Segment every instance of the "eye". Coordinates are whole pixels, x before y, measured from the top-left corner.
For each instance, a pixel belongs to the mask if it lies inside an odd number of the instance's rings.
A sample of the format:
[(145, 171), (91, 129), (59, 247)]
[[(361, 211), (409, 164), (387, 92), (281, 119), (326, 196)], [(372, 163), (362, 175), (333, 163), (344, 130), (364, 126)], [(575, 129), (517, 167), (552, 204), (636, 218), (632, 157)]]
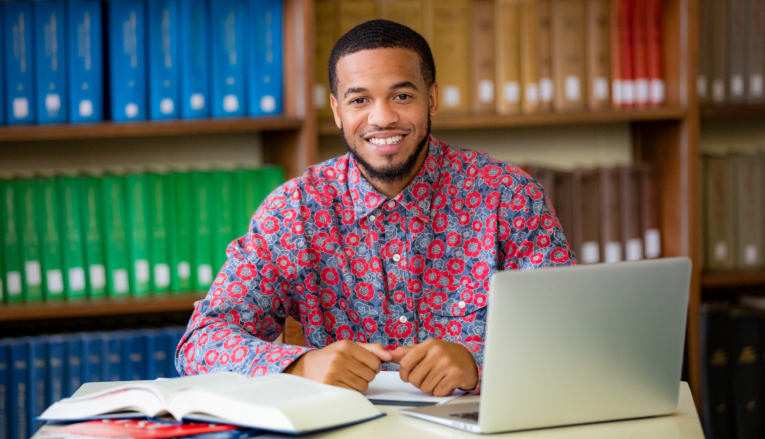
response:
[(363, 104), (366, 99), (364, 98), (355, 98), (350, 101), (350, 104)]
[(406, 100), (411, 98), (412, 97), (406, 94), (399, 94), (394, 98), (397, 100)]

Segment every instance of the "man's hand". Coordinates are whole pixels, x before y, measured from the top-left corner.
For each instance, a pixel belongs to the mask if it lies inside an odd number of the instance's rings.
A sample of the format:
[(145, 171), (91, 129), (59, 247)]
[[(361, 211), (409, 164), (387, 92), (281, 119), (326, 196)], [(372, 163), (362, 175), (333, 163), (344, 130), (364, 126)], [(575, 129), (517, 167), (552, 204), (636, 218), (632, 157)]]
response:
[(324, 348), (307, 352), (287, 368), (284, 373), (294, 374), (318, 382), (343, 387), (362, 392), (368, 389), (368, 385), (380, 370), (381, 361), (390, 361), (392, 357), (380, 344), (364, 344), (343, 340), (332, 344)]
[(434, 338), (431, 338), (422, 343), (412, 346), (400, 347), (391, 352), (394, 362), (400, 363), (399, 371), (401, 379), (416, 386), (424, 393), (439, 396), (447, 396), (453, 393), (455, 389), (473, 390), (478, 384), (478, 371), (475, 361), (469, 351), (463, 345)]

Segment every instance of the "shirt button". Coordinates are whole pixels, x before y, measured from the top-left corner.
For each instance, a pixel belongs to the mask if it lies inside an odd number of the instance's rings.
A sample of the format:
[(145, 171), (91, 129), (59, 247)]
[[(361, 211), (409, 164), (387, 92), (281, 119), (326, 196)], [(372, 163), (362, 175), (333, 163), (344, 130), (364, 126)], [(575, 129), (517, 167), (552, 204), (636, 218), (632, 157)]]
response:
[(458, 303), (458, 307), (462, 309), (464, 309), (466, 307), (466, 303), (463, 301), (461, 301)]
[(375, 221), (376, 217), (374, 215), (370, 215), (369, 218), (370, 221), (373, 222)]
[(407, 321), (407, 320), (406, 316), (402, 316), (399, 318), (399, 322), (402, 323), (406, 323)]
[(388, 207), (390, 208), (394, 208), (396, 204), (394, 200), (393, 202), (392, 200), (388, 202)]
[(397, 262), (400, 261), (401, 257), (399, 254), (395, 254), (393, 257), (393, 260)]

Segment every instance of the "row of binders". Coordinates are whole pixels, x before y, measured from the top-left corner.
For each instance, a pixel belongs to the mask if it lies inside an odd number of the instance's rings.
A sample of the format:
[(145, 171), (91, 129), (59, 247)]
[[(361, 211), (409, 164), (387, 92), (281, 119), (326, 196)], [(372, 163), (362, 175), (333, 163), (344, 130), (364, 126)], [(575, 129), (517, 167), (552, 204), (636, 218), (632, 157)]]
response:
[(697, 84), (699, 98), (704, 105), (716, 105), (761, 104), (765, 103), (765, 26), (765, 0), (700, 0), (701, 13), (700, 28), (699, 74)]
[(106, 297), (142, 296), (207, 291), (217, 269), (224, 265), (227, 245), (246, 231), (251, 217), (266, 196), (284, 180), (283, 170), (274, 166), (247, 169), (160, 173), (107, 174), (99, 176), (65, 176), (0, 180), (0, 283), (1, 303), (26, 303)]
[(765, 266), (765, 176), (765, 153), (748, 154), (711, 155), (703, 157), (703, 170), (704, 240), (705, 264), (707, 269), (714, 270), (747, 269)]
[(765, 438), (765, 338), (765, 296), (742, 296), (735, 307), (725, 303), (709, 303), (701, 305), (700, 322), (702, 353), (701, 368), (701, 381), (702, 399), (701, 416), (705, 434), (707, 439), (750, 438)]
[(332, 47), (340, 37), (355, 26), (370, 19), (383, 18), (402, 23), (427, 38), (434, 56), (440, 92), (440, 111), (508, 114), (657, 106), (665, 103), (666, 95), (663, 67), (662, 0), (316, 0), (317, 41), (317, 74), (314, 98), (320, 116), (330, 117), (327, 65)]
[(118, 122), (130, 121), (274, 115), (282, 112), (282, 0), (130, 0), (108, 1), (74, 0), (70, 1), (5, 1), (0, 3), (0, 49), (4, 67), (0, 79), (0, 122), (8, 124), (100, 122), (106, 117)]
[(175, 350), (185, 330), (181, 327), (123, 331), (86, 333), (5, 339), (0, 340), (0, 395), (0, 436), (8, 438), (30, 438), (43, 424), (35, 420), (47, 407), (63, 398), (71, 396), (84, 382), (142, 380), (175, 377), (179, 376), (174, 364)]
[(629, 167), (613, 167), (594, 169), (581, 169), (570, 172), (553, 170), (539, 167), (526, 167), (527, 172), (541, 184), (553, 205), (570, 247), (580, 264), (607, 263), (657, 258), (661, 256), (661, 236), (659, 228), (659, 203), (658, 178), (656, 170), (647, 163)]

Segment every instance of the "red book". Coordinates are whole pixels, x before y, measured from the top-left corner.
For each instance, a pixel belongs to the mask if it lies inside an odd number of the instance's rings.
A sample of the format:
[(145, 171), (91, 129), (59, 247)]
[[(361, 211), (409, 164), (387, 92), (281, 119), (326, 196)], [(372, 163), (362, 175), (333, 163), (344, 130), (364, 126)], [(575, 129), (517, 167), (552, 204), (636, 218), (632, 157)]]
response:
[(621, 43), (620, 39), (621, 17), (621, 10), (622, 0), (611, 0), (610, 20), (611, 48), (611, 89), (612, 103), (613, 107), (618, 108), (623, 106), (622, 89), (621, 56)]
[(618, 29), (619, 33), (618, 39), (620, 47), (620, 58), (622, 89), (622, 106), (627, 107), (633, 106), (635, 102), (634, 82), (635, 78), (634, 61), (634, 42), (633, 21), (635, 0), (621, 0), (619, 11)]
[(663, 23), (662, 0), (645, 0), (647, 12), (647, 48), (649, 91), (649, 103), (655, 106), (662, 105), (666, 99), (665, 84), (663, 70)]
[(634, 91), (635, 105), (639, 107), (646, 107), (649, 101), (648, 50), (647, 31), (648, 23), (648, 0), (638, 0), (632, 3), (633, 10), (632, 19), (634, 83)]
[(161, 439), (183, 437), (211, 433), (217, 433), (238, 429), (229, 425), (220, 425), (204, 423), (193, 423), (173, 424), (159, 423), (143, 419), (104, 419), (78, 423), (60, 427), (45, 429), (39, 432), (36, 436), (40, 438), (74, 436), (105, 438)]

